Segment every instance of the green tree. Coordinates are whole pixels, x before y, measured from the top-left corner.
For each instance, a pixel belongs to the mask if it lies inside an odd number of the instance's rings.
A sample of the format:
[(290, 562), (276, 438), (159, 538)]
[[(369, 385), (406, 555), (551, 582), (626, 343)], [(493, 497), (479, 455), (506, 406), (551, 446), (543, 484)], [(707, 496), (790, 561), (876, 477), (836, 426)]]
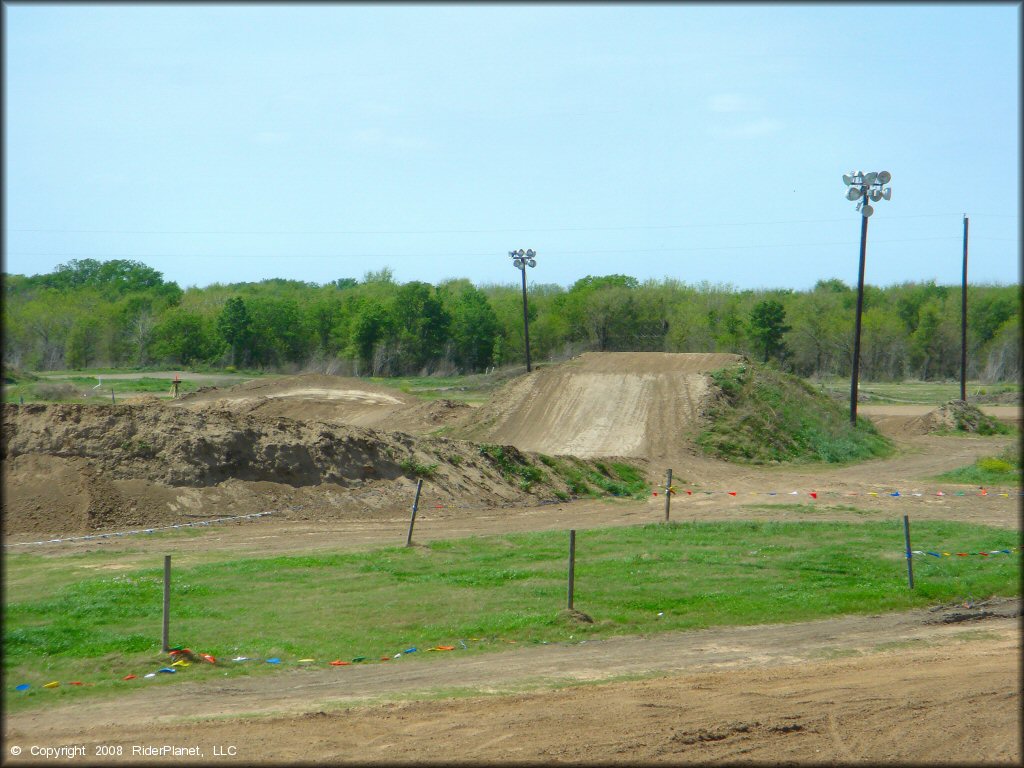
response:
[(66, 341), (65, 360), (67, 366), (75, 370), (86, 368), (95, 362), (100, 350), (100, 344), (102, 329), (99, 319), (85, 315), (78, 318), (72, 326)]
[(179, 307), (167, 311), (153, 331), (152, 351), (155, 357), (162, 361), (183, 366), (188, 366), (212, 360), (219, 356), (224, 348), (212, 323), (199, 314)]
[(375, 299), (366, 299), (359, 302), (357, 309), (354, 313), (350, 333), (350, 352), (358, 359), (361, 371), (372, 372), (375, 348), (387, 338), (391, 330), (391, 318), (385, 306)]
[(244, 300), (238, 296), (227, 300), (217, 319), (217, 329), (222, 339), (226, 342), (230, 349), (230, 364), (235, 365), (240, 361), (245, 365), (248, 361), (249, 345), (252, 339), (253, 326)]
[(280, 366), (286, 363), (302, 363), (309, 351), (312, 339), (296, 300), (262, 293), (245, 301), (251, 324), (251, 358), (254, 363), (272, 366)]
[(774, 357), (782, 361), (787, 349), (782, 337), (792, 328), (785, 323), (786, 314), (783, 305), (779, 302), (768, 298), (756, 304), (750, 314), (748, 326), (750, 334), (755, 346), (763, 355), (763, 361), (767, 363), (770, 358)]
[(397, 291), (390, 309), (397, 355), (398, 371), (402, 373), (415, 373), (426, 367), (430, 361), (438, 359), (444, 354), (451, 318), (444, 308), (433, 286), (419, 281), (412, 281), (401, 286)]
[(498, 330), (498, 319), (485, 294), (467, 281), (453, 281), (443, 286), (442, 296), (446, 310), (450, 316), (450, 337), (453, 357), (456, 365), (461, 371), (478, 371), (491, 364)]

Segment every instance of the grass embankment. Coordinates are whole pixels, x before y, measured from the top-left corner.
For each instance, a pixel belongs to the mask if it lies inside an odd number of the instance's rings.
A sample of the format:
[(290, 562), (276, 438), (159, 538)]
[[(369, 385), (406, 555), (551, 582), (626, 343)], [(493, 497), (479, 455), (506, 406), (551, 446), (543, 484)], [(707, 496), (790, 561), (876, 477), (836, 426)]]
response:
[[(19, 553), (6, 558), (5, 654), (6, 706), (17, 710), (63, 699), (120, 694), (136, 687), (211, 676), (270, 673), (276, 668), (262, 660), (276, 656), (291, 667), (308, 658), (326, 669), (330, 660), (391, 657), (394, 664), (439, 656), (425, 651), (437, 645), (454, 645), (460, 655), (520, 645), (717, 626), (800, 621), (841, 614), (871, 613), (1020, 592), (1020, 554), (915, 559), (915, 590), (907, 589), (901, 521), (862, 523), (815, 523), (741, 522), (659, 524), (580, 531), (577, 536), (575, 607), (595, 619), (591, 625), (565, 619), (567, 534), (563, 531), (470, 538), (365, 552), (250, 558), (176, 566), (172, 579), (171, 642), (216, 656), (217, 666), (197, 662), (181, 674), (141, 678), (168, 662), (160, 652), (162, 566), (101, 576), (91, 569), (110, 564), (110, 554), (92, 553), (58, 559)], [(912, 528), (915, 549), (958, 552), (1011, 548), (1019, 543), (1015, 531), (948, 522), (920, 521)], [(51, 680), (64, 681), (57, 690), (40, 689)], [(392, 657), (412, 647), (420, 649), (414, 656)], [(22, 682), (32, 685), (26, 692), (12, 690)], [(254, 661), (231, 663), (238, 654)], [(88, 686), (70, 687), (67, 681), (82, 681)]]
[(728, 460), (759, 464), (768, 463), (848, 462), (892, 454), (892, 443), (879, 433), (869, 421), (858, 419), (856, 429), (849, 424), (849, 411), (802, 380), (757, 363), (745, 362), (711, 373), (712, 384), (718, 391), (707, 413), (710, 425), (698, 435), (697, 442), (709, 455)]
[(998, 455), (980, 458), (973, 464), (940, 475), (935, 479), (958, 483), (988, 487), (1020, 487), (1022, 483), (1022, 471), (1020, 446), (1010, 445)]

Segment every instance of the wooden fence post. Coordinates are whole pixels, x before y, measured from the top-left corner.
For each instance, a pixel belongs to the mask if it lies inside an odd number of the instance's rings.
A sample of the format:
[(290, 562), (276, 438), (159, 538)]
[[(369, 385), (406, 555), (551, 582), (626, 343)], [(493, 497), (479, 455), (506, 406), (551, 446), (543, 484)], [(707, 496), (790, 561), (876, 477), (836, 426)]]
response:
[(672, 480), (672, 470), (670, 467), (667, 471), (665, 486), (665, 522), (668, 522), (670, 517), (671, 490)]
[(909, 519), (907, 514), (903, 516), (904, 527), (907, 565), (909, 589), (914, 589), (912, 562), (912, 554), (909, 527)]
[(171, 568), (171, 555), (165, 555), (164, 560), (163, 612), (162, 633), (162, 651), (165, 653), (169, 651), (170, 590)]
[(416, 490), (408, 532), (406, 546), (407, 547), (411, 546), (413, 530), (422, 486), (422, 479), (418, 479)]
[(574, 571), (575, 549), (575, 538), (576, 530), (570, 530), (569, 549), (568, 572), (568, 610), (573, 610), (574, 598)]

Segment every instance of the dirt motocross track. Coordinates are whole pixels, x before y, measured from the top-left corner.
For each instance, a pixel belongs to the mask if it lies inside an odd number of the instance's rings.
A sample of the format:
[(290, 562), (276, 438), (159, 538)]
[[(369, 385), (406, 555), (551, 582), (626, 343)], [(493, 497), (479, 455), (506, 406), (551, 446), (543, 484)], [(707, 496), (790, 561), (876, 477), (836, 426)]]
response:
[[(596, 353), (513, 380), (480, 409), (445, 401), (426, 403), (358, 379), (311, 375), (202, 391), (174, 402), (145, 401), (117, 406), (4, 406), (4, 550), (64, 558), (83, 551), (109, 552), (112, 567), (133, 567), (164, 553), (187, 565), (190, 553), (215, 550), (234, 556), (403, 544), (414, 482), (401, 463), (439, 465), (424, 488), (416, 539), (644, 523), (663, 519), (664, 499), (554, 502), (544, 488), (532, 494), (502, 479), (471, 442), (427, 435), (433, 430), (544, 453), (628, 457), (646, 467), (654, 485), (672, 465), (679, 487), (714, 493), (675, 497), (672, 519), (887, 519), (908, 513), (917, 518), (965, 520), (1020, 530), (1018, 497), (936, 496), (933, 476), (997, 452), (1017, 438), (934, 435), (922, 430), (920, 414), (900, 416), (890, 408), (878, 422), (902, 449), (896, 457), (848, 467), (739, 467), (699, 456), (689, 441), (699, 422), (707, 371), (728, 363), (733, 356)], [(12, 764), (45, 760), (28, 752), (29, 745), (86, 745), (87, 764), (129, 762), (132, 745), (200, 746), (203, 757), (135, 757), (141, 762), (211, 763), (215, 746), (236, 748), (217, 763), (586, 762), (1020, 763), (1020, 600), (973, 602), (913, 612), (785, 625), (717, 629), (525, 648), (461, 659), (457, 653), (365, 667), (281, 670), (281, 674), (154, 686), (119, 699), (55, 706), (5, 718), (4, 758)], [(271, 510), (270, 516), (209, 526), (199, 536), (93, 538), (38, 545), (33, 542), (149, 526), (173, 525)], [(404, 699), (455, 689), (471, 695), (419, 702)], [(124, 757), (96, 757), (96, 745), (121, 745)]]

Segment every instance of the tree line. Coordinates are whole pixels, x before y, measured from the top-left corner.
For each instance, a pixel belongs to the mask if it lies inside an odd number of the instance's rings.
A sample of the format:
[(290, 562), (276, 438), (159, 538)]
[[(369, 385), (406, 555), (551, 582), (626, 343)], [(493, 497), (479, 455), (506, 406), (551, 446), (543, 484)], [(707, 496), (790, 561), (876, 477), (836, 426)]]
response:
[[(49, 275), (4, 275), (4, 366), (35, 370), (80, 369), (89, 367), (212, 366), (291, 371), (316, 369), (352, 375), (394, 376), (477, 372), (524, 362), (523, 300), (518, 284), (473, 284), (465, 279), (399, 283), (387, 269), (321, 284), (281, 279), (182, 288), (138, 261), (83, 259), (60, 265)], [(529, 286), (528, 307), (531, 356), (534, 361), (563, 360), (585, 351), (731, 352), (749, 355), (805, 377), (847, 376), (851, 367), (857, 289), (835, 279), (819, 281), (811, 290), (740, 290), (728, 285), (690, 284), (671, 278), (641, 281), (627, 275), (585, 276), (567, 288), (549, 283)], [(961, 289), (929, 281), (865, 287), (862, 321), (860, 378), (869, 381), (959, 378)], [(1020, 290), (1018, 285), (968, 286), (968, 377), (985, 381), (1017, 380), (1021, 375)]]

